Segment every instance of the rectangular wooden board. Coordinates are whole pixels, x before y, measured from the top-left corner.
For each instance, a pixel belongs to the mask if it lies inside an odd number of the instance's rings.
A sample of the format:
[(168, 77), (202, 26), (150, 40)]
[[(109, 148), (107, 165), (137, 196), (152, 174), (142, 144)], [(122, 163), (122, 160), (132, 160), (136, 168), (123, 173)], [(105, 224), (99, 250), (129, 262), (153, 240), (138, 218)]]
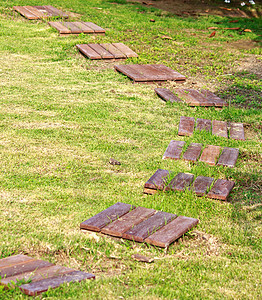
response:
[(183, 147), (185, 143), (185, 141), (181, 141), (171, 140), (171, 141), (166, 150), (164, 154), (162, 159), (180, 159), (181, 154), (183, 149)]
[(97, 25), (91, 22), (84, 22), (85, 25), (94, 30), (94, 33), (98, 34), (102, 34), (105, 33), (105, 29), (104, 29)]
[(195, 121), (193, 117), (189, 117), (181, 116), (179, 125), (178, 134), (179, 135), (185, 136), (189, 136), (193, 134), (194, 129), (194, 125)]
[(85, 221), (80, 224), (80, 229), (84, 229), (99, 232), (104, 227), (118, 218), (122, 217), (124, 215), (134, 209), (135, 207), (129, 204), (121, 203), (122, 202), (117, 202), (117, 203), (109, 207), (103, 211), (99, 213)]
[(224, 100), (220, 98), (214, 94), (211, 91), (207, 90), (203, 90), (205, 89), (201, 90), (201, 92), (204, 96), (205, 97), (209, 100), (213, 102), (216, 107), (219, 107), (228, 106), (228, 103)]
[(181, 102), (181, 99), (179, 98), (173, 93), (168, 89), (164, 88), (156, 88), (155, 91), (158, 96), (162, 99), (167, 102), (170, 101), (172, 103), (177, 102)]
[(126, 55), (124, 54), (117, 48), (110, 43), (103, 43), (99, 45), (101, 45), (101, 46), (113, 55), (115, 59), (125, 59), (126, 57)]
[(129, 48), (129, 47), (122, 43), (112, 43), (113, 47), (114, 46), (123, 53), (126, 57), (130, 58), (131, 57), (138, 57), (138, 54)]
[(147, 81), (147, 77), (140, 72), (135, 69), (134, 66), (135, 65), (115, 65), (114, 67), (116, 71), (120, 72), (132, 79), (133, 81), (138, 82), (145, 82)]
[(132, 227), (140, 223), (145, 220), (151, 216), (156, 212), (154, 209), (150, 209), (142, 207), (138, 207), (133, 210), (118, 219), (104, 227), (101, 231), (102, 233), (114, 236), (121, 237), (122, 237), (123, 233), (130, 229)]
[(230, 167), (235, 167), (239, 153), (239, 149), (235, 148), (233, 148), (225, 147), (222, 152), (217, 164), (218, 165), (220, 165)]
[(34, 261), (35, 259), (31, 257), (25, 255), (19, 254), (17, 255), (11, 256), (1, 259), (0, 260), (0, 270), (4, 268), (11, 267), (15, 265), (21, 264), (24, 263), (31, 261)]
[(41, 12), (41, 13), (45, 15), (45, 17), (52, 17), (54, 13), (54, 12), (49, 9), (48, 7), (44, 6), (33, 6)]
[(71, 30), (70, 30), (61, 23), (63, 22), (48, 22), (49, 25), (59, 31), (60, 34), (70, 34), (71, 32)]
[(38, 16), (34, 14), (27, 9), (22, 6), (13, 6), (13, 9), (17, 11), (19, 13), (26, 18), (30, 20), (37, 19), (38, 19)]
[(81, 45), (76, 45), (76, 46), (83, 55), (91, 59), (102, 59), (101, 55), (99, 54), (94, 50), (86, 44), (79, 44)]
[(202, 144), (198, 143), (191, 143), (188, 147), (183, 156), (183, 159), (188, 161), (195, 162), (197, 161), (201, 153), (202, 148)]
[(69, 29), (72, 35), (73, 34), (78, 34), (82, 33), (82, 29), (75, 25), (74, 22), (62, 22), (62, 25)]
[(140, 223), (127, 231), (123, 234), (123, 238), (136, 241), (139, 242), (143, 242), (147, 237), (161, 228), (167, 224), (175, 218), (176, 218), (176, 215), (160, 211), (159, 210), (156, 214), (150, 217), (146, 220)]
[(162, 81), (173, 80), (173, 76), (158, 68), (158, 65), (142, 64), (144, 65), (136, 64), (138, 65), (134, 65), (135, 69), (145, 76), (147, 78), (146, 81), (157, 81), (155, 82)]
[(83, 33), (87, 34), (94, 33), (94, 30), (86, 25), (84, 22), (74, 22), (75, 25), (82, 30)]
[(170, 80), (174, 80), (178, 82), (184, 82), (186, 79), (186, 77), (178, 72), (162, 64), (158, 64), (156, 65), (158, 70), (162, 70), (163, 71), (173, 79)]
[(214, 180), (214, 178), (201, 176), (198, 176), (190, 188), (190, 190), (191, 190), (197, 194), (198, 196), (202, 196), (206, 194), (207, 190), (209, 189), (211, 185)]
[(199, 101), (197, 100), (188, 93), (190, 92), (188, 92), (183, 89), (175, 89), (174, 92), (175, 95), (179, 98), (185, 102), (190, 106), (199, 106)]
[(211, 120), (198, 118), (196, 122), (196, 130), (202, 131), (203, 130), (207, 131), (211, 131), (211, 127), (212, 123)]
[(145, 188), (157, 190), (163, 190), (166, 184), (169, 177), (169, 171), (161, 169), (158, 169), (149, 179), (145, 184), (144, 187)]
[(60, 10), (50, 5), (45, 5), (44, 7), (46, 10), (47, 11), (51, 14), (52, 14), (53, 17), (60, 17), (65, 18), (65, 19), (69, 17), (67, 14)]
[(214, 185), (208, 193), (207, 196), (210, 198), (222, 200), (227, 200), (227, 199), (235, 184), (233, 181), (222, 179), (218, 179), (215, 183)]
[(192, 89), (184, 89), (184, 91), (186, 94), (187, 92), (189, 96), (193, 98), (195, 102), (195, 106), (206, 106), (206, 107), (210, 106), (214, 106), (214, 105), (213, 101), (208, 100), (205, 96), (196, 90)]
[(230, 137), (231, 139), (240, 140), (245, 140), (244, 129), (244, 127), (242, 123), (235, 123), (231, 122), (230, 125)]
[(39, 19), (43, 18), (48, 17), (39, 10), (35, 7), (33, 6), (24, 6), (24, 8), (28, 10), (31, 14), (36, 15), (38, 19)]
[(212, 123), (212, 134), (218, 136), (228, 138), (227, 127), (227, 122), (223, 121), (213, 120)]
[(199, 160), (200, 161), (204, 162), (210, 165), (216, 165), (217, 160), (220, 154), (220, 149), (222, 149), (218, 146), (211, 145), (207, 145), (207, 146), (203, 151), (201, 156)]
[(104, 59), (114, 59), (114, 56), (104, 48), (101, 45), (97, 44), (88, 44), (89, 48), (90, 47), (100, 55)]
[(194, 176), (193, 174), (187, 173), (182, 173), (180, 172), (174, 177), (165, 189), (165, 190), (169, 191), (170, 190), (176, 191), (175, 190), (179, 191), (183, 191), (193, 182)]
[(145, 242), (156, 246), (163, 247), (167, 247), (173, 242), (179, 238), (183, 235), (189, 230), (198, 224), (199, 220), (198, 219), (190, 218), (182, 216), (180, 216), (175, 219), (145, 239)]

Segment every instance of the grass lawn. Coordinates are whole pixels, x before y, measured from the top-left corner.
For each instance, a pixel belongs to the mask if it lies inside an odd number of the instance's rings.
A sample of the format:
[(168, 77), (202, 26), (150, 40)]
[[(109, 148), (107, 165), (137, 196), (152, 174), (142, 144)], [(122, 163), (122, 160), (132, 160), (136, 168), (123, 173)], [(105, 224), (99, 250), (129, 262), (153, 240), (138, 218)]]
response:
[[(84, 0), (16, 1), (0, 1), (0, 155), (0, 258), (21, 253), (62, 265), (96, 274), (96, 280), (66, 285), (43, 294), (42, 299), (255, 299), (261, 298), (261, 268), (262, 124), (262, 50), (262, 19), (237, 19), (239, 23), (230, 23), (233, 19), (229, 17), (202, 15), (198, 17), (181, 17), (152, 7), (122, 0)], [(200, 219), (199, 225), (167, 249), (80, 232), (80, 223), (118, 201)], [(230, 106), (222, 109), (191, 107), (181, 103), (172, 104), (161, 101), (154, 93), (155, 84), (132, 84), (128, 78), (114, 71), (114, 63), (162, 63), (187, 76), (187, 82), (182, 85), (172, 82), (161, 84), (171, 90), (177, 87), (207, 88), (228, 101)], [(159, 167), (175, 172), (189, 172), (193, 174), (233, 180), (237, 183), (227, 202), (198, 197), (191, 192), (179, 192), (159, 193), (153, 196), (143, 195), (143, 185)], [(162, 156), (171, 139), (207, 144), (239, 148), (240, 155), (235, 168), (213, 167), (201, 163), (193, 164), (183, 161), (162, 160)], [(71, 20), (91, 21), (107, 30), (105, 36), (83, 35), (62, 37), (44, 21), (28, 21), (12, 10), (12, 5), (44, 5), (49, 4), (71, 13)], [(183, 115), (197, 118), (241, 122), (245, 125), (246, 141), (237, 141), (196, 132), (190, 137), (177, 136), (179, 118)], [(76, 43), (123, 42), (139, 54), (139, 58), (117, 62), (88, 60), (78, 53)], [(18, 289), (4, 290), (0, 285), (0, 299), (28, 299)], [(131, 257), (135, 252), (155, 259), (151, 265), (136, 261)], [(108, 163), (111, 157), (121, 161), (121, 166), (113, 166)], [(241, 31), (224, 29), (229, 27), (241, 27)], [(214, 30), (209, 27), (217, 27), (215, 37), (209, 37)]]

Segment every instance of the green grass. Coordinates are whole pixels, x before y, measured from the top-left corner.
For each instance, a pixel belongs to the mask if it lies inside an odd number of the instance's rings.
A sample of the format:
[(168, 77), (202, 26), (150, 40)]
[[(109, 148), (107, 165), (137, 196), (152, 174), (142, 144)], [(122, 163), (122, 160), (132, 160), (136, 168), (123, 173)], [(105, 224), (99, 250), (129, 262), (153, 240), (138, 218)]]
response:
[[(211, 26), (231, 27), (230, 18), (216, 16), (180, 17), (149, 7), (123, 1), (57, 1), (47, 3), (77, 14), (74, 18), (93, 22), (108, 30), (105, 36), (86, 35), (62, 37), (44, 21), (28, 21), (10, 9), (14, 5), (42, 5), (37, 1), (8, 1), (0, 3), (0, 72), (1, 76), (0, 121), (0, 148), (1, 152), (0, 179), (0, 258), (21, 253), (77, 269), (94, 273), (97, 280), (67, 285), (43, 294), (43, 299), (193, 299), (258, 299), (261, 295), (261, 161), (262, 116), (261, 107), (261, 19), (239, 19), (239, 27), (252, 29), (251, 33), (240, 34), (236, 31), (219, 30), (214, 38), (209, 38)], [(112, 62), (91, 61), (81, 56), (74, 46), (79, 43), (119, 42), (123, 42), (139, 53), (139, 58), (120, 63), (163, 63), (187, 76), (186, 87), (208, 88), (230, 102), (230, 106), (221, 110), (210, 108), (192, 108), (180, 103), (164, 103), (154, 93), (155, 85), (133, 85), (129, 79), (114, 71)], [(199, 225), (167, 250), (80, 232), (78, 224), (118, 201), (201, 219)], [(184, 172), (233, 180), (237, 183), (227, 203), (196, 196), (190, 192), (160, 193), (153, 196), (143, 196), (143, 185), (158, 168), (168, 169), (174, 173)], [(161, 160), (162, 156), (171, 139), (185, 140), (187, 144), (194, 142), (240, 148), (240, 156), (235, 168), (211, 167), (201, 163), (193, 164), (182, 161)], [(197, 132), (192, 137), (178, 137), (177, 132), (180, 115), (202, 118), (241, 122), (245, 124), (246, 141), (235, 141)], [(4, 290), (0, 285), (0, 299), (27, 299), (18, 289)], [(153, 264), (144, 264), (130, 258), (134, 252), (156, 258)], [(120, 161), (121, 166), (113, 166), (108, 163), (110, 156)], [(162, 87), (177, 88), (177, 83), (164, 83)], [(172, 39), (163, 39), (165, 34)]]

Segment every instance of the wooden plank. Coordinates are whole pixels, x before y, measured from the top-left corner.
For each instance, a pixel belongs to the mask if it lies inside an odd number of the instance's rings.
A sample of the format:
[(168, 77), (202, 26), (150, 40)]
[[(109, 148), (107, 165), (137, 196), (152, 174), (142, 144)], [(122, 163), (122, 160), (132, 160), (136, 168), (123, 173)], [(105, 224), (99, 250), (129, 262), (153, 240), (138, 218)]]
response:
[(231, 121), (230, 126), (230, 137), (231, 139), (240, 140), (245, 140), (244, 129), (244, 127), (242, 123), (232, 123)]
[(32, 13), (27, 9), (22, 6), (13, 6), (14, 11), (15, 10), (23, 16), (30, 20), (37, 19), (39, 18), (34, 14)]
[(146, 220), (142, 222), (130, 229), (124, 233), (123, 234), (123, 238), (136, 241), (139, 242), (143, 242), (147, 237), (161, 228), (167, 224), (175, 218), (176, 218), (176, 215), (174, 214), (158, 211), (157, 213)]
[(105, 33), (105, 29), (104, 29), (97, 25), (91, 22), (81, 22), (95, 31), (93, 32), (96, 33)]
[(130, 78), (134, 81), (139, 82), (145, 82), (147, 81), (147, 77), (146, 77), (140, 72), (135, 68), (133, 67), (136, 65), (115, 65), (114, 67), (117, 71), (122, 73)]
[(97, 52), (87, 45), (86, 44), (82, 44), (80, 45), (76, 45), (76, 46), (82, 54), (91, 59), (102, 59), (101, 55), (97, 53)]
[(235, 148), (233, 148), (225, 147), (223, 150), (221, 155), (218, 161), (217, 165), (220, 165), (230, 167), (235, 167), (236, 163), (239, 153), (239, 149)]
[(207, 195), (210, 198), (222, 200), (227, 200), (227, 199), (235, 184), (233, 181), (222, 179), (218, 179)]
[(101, 229), (110, 223), (118, 218), (122, 217), (122, 216), (130, 211), (135, 207), (129, 204), (121, 203), (122, 202), (117, 202), (117, 203), (109, 207), (105, 210), (90, 218), (80, 224), (80, 228), (89, 230), (94, 231), (101, 231)]
[(56, 17), (68, 18), (68, 15), (62, 11), (50, 5), (45, 5), (44, 7), (48, 13), (49, 11), (50, 15), (51, 13), (53, 17), (54, 17), (58, 16)]
[(183, 149), (183, 147), (185, 143), (185, 141), (181, 141), (171, 140), (171, 141), (168, 146), (162, 158), (163, 159), (180, 159), (181, 154)]
[(183, 159), (188, 161), (195, 162), (196, 162), (199, 157), (201, 153), (202, 148), (202, 144), (198, 143), (191, 143), (188, 147), (186, 151), (183, 156)]
[(178, 134), (179, 135), (185, 136), (189, 136), (193, 134), (194, 129), (194, 125), (195, 121), (193, 117), (189, 117), (181, 116), (179, 125)]
[(11, 256), (1, 259), (0, 260), (0, 269), (10, 267), (19, 264), (24, 263), (35, 260), (34, 258), (24, 255), (20, 254), (18, 255)]
[(206, 107), (210, 106), (214, 106), (214, 102), (209, 100), (208, 99), (204, 97), (205, 96), (196, 90), (192, 89), (184, 89), (185, 93), (189, 93), (187, 94), (192, 97), (197, 103), (198, 101), (198, 106), (206, 106)]
[(89, 48), (90, 47), (100, 55), (104, 59), (114, 59), (114, 56), (100, 45), (98, 44), (88, 44)]
[(200, 104), (198, 100), (197, 100), (188, 93), (190, 92), (188, 92), (183, 89), (175, 89), (174, 92), (175, 95), (184, 101), (190, 106), (199, 106)]
[(161, 81), (173, 80), (173, 76), (169, 74), (168, 74), (164, 71), (162, 71), (159, 67), (158, 69), (158, 65), (142, 64), (144, 65), (136, 64), (138, 65), (133, 65), (133, 66), (135, 69), (146, 77), (146, 81), (148, 82)]
[(214, 134), (214, 135), (223, 137), (228, 138), (227, 129), (227, 122), (223, 121), (213, 120), (212, 123), (212, 134)]
[(192, 228), (198, 224), (199, 220), (197, 219), (182, 216), (178, 216), (178, 217), (148, 237), (145, 241), (145, 242), (156, 246), (163, 247), (167, 247), (172, 243), (183, 235)]
[(86, 25), (84, 22), (74, 22), (75, 25), (82, 30), (83, 33), (88, 33), (88, 34), (90, 33), (94, 33), (94, 30)]
[(201, 156), (199, 160), (200, 161), (204, 162), (210, 165), (216, 165), (217, 160), (220, 154), (220, 151), (221, 147), (212, 145), (207, 145), (207, 146), (203, 151)]
[(211, 127), (212, 123), (211, 120), (198, 118), (196, 122), (196, 130), (202, 131), (203, 130), (207, 131), (211, 131)]
[(46, 6), (34, 6), (35, 8), (43, 14), (44, 14), (45, 17), (52, 17), (53, 15), (53, 13), (52, 12), (47, 10), (45, 7)]
[(95, 277), (94, 275), (90, 273), (86, 273), (79, 271), (74, 271), (74, 272), (67, 274), (63, 274), (59, 276), (50, 278), (43, 279), (43, 280), (26, 284), (24, 284), (19, 287), (26, 295), (35, 296), (41, 293), (46, 291), (50, 288), (56, 288), (60, 286), (60, 285), (64, 283), (75, 282), (79, 282), (86, 279), (94, 279)]
[(172, 78), (171, 80), (179, 81), (184, 82), (186, 79), (186, 77), (178, 72), (162, 64), (157, 64), (159, 65), (156, 65), (159, 70), (163, 71), (169, 76)]
[(82, 33), (82, 30), (73, 23), (75, 22), (62, 22), (62, 26), (63, 25), (70, 30), (72, 34), (78, 34)]
[(129, 48), (129, 47), (122, 43), (112, 43), (113, 47), (114, 46), (120, 51), (127, 57), (129, 58), (132, 57), (138, 57), (138, 54)]
[(103, 46), (102, 47), (114, 56), (114, 58), (119, 59), (123, 59), (127, 57), (123, 54), (123, 53), (110, 43), (103, 43), (99, 45)]
[(208, 90), (203, 89), (202, 91), (201, 89), (201, 92), (204, 96), (205, 97), (209, 100), (213, 102), (216, 107), (221, 107), (230, 105), (226, 102), (226, 101), (217, 96)]
[[(149, 179), (146, 183), (145, 182), (144, 188), (149, 189), (158, 190), (162, 190), (164, 189), (166, 184), (169, 177), (169, 171), (161, 169), (158, 169)], [(144, 191), (145, 193), (145, 190)]]
[(194, 191), (198, 196), (203, 196), (207, 191), (210, 187), (212, 183), (214, 180), (214, 178), (201, 176), (198, 176), (190, 188), (190, 190)]
[(47, 16), (45, 15), (39, 10), (35, 7), (33, 6), (24, 6), (24, 8), (28, 10), (31, 14), (35, 15), (39, 18), (38, 19), (44, 18)]
[(175, 190), (179, 191), (183, 191), (193, 182), (194, 176), (193, 174), (187, 173), (178, 173), (171, 181), (167, 187), (164, 189), (168, 191), (171, 190), (175, 191)]
[(102, 233), (114, 236), (121, 237), (122, 237), (123, 233), (125, 232), (134, 226), (145, 220), (156, 212), (154, 209), (150, 209), (142, 207), (138, 207), (126, 214), (117, 220), (104, 227), (101, 231)]
[(48, 22), (49, 25), (59, 31), (60, 34), (70, 34), (71, 32), (71, 30), (70, 30), (61, 23), (63, 22)]
[(176, 102), (181, 102), (181, 99), (180, 99), (175, 95), (168, 89), (164, 88), (156, 88), (155, 91), (158, 96), (165, 101), (170, 101), (171, 103)]

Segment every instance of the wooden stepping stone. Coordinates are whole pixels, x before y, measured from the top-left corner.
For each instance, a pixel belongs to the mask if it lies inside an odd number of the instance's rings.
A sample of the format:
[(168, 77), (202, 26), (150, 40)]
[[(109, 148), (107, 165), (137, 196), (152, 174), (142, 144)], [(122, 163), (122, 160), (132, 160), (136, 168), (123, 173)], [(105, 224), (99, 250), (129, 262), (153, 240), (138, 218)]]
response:
[(200, 161), (204, 162), (210, 165), (216, 165), (217, 160), (220, 154), (220, 149), (222, 149), (218, 146), (210, 145), (208, 145), (203, 151), (201, 156), (199, 160)]
[(235, 148), (233, 148), (225, 147), (223, 150), (221, 155), (218, 161), (217, 165), (220, 165), (230, 167), (235, 167), (236, 163), (239, 153), (239, 149)]
[(211, 131), (211, 127), (212, 123), (211, 120), (198, 118), (196, 122), (196, 130), (202, 131), (203, 130), (207, 131)]
[(214, 106), (214, 102), (209, 100), (201, 93), (196, 90), (192, 89), (183, 89), (184, 93), (185, 93), (193, 99), (193, 101), (188, 102), (189, 105), (198, 106)]
[(162, 159), (176, 159), (176, 160), (180, 159), (181, 154), (183, 149), (183, 147), (185, 143), (185, 141), (179, 141), (171, 140), (171, 141), (166, 150), (164, 154)]
[(194, 128), (194, 122), (195, 122), (194, 118), (190, 117), (181, 116), (179, 125), (178, 134), (179, 135), (185, 136), (189, 136), (193, 134)]
[(168, 179), (170, 174), (169, 175), (169, 171), (161, 169), (158, 169), (149, 179), (145, 184), (144, 187), (144, 193), (149, 194), (154, 194), (158, 191), (156, 190), (163, 190), (167, 184)]
[(80, 33), (89, 34), (104, 34), (106, 30), (102, 28), (95, 24), (91, 22), (67, 22), (51, 21), (53, 22), (48, 22), (49, 25), (57, 30), (58, 30), (60, 35), (77, 34), (82, 34)]
[(175, 191), (175, 190), (179, 191), (183, 191), (193, 182), (194, 176), (193, 174), (187, 173), (178, 173), (171, 181), (165, 189), (165, 190), (169, 191), (170, 190)]
[(207, 98), (209, 101), (214, 103), (214, 106), (219, 107), (228, 106), (229, 104), (225, 101), (214, 94), (208, 90), (203, 90), (205, 89), (201, 90), (201, 92), (205, 98)]
[(48, 6), (14, 6), (13, 9), (20, 13), (23, 16), (28, 19), (32, 20), (45, 18), (52, 17), (57, 17), (68, 18), (68, 15), (62, 11), (50, 5), (46, 5)]
[(222, 200), (227, 200), (227, 199), (235, 184), (233, 181), (222, 179), (218, 179), (207, 195), (210, 198)]
[(230, 137), (231, 139), (240, 140), (245, 140), (244, 129), (244, 127), (242, 123), (230, 123)]
[(191, 143), (187, 149), (183, 156), (183, 159), (187, 161), (196, 162), (199, 157), (201, 153), (202, 148), (202, 144), (198, 143)]
[(183, 101), (179, 98), (173, 93), (168, 89), (164, 88), (157, 88), (154, 90), (159, 97), (163, 100), (167, 102), (170, 101), (171, 103), (175, 102), (179, 102)]
[(207, 191), (210, 187), (212, 183), (214, 180), (214, 178), (201, 176), (198, 176), (190, 188), (190, 190), (191, 190), (197, 194), (199, 196), (203, 196)]
[(125, 59), (128, 57), (138, 57), (138, 55), (128, 47), (125, 45), (121, 43), (105, 43), (103, 44), (84, 44), (76, 45), (76, 46), (82, 54), (91, 59)]
[(144, 83), (161, 82), (170, 80), (175, 81), (185, 81), (186, 77), (177, 72), (176, 72), (170, 68), (160, 64), (154, 65), (146, 65), (135, 64), (131, 65), (115, 65), (114, 67), (118, 72), (122, 73), (127, 76), (133, 80), (133, 83)]
[(227, 129), (227, 122), (223, 121), (213, 120), (212, 125), (212, 134), (214, 134), (214, 135), (223, 137), (228, 138)]
[(21, 281), (21, 280), (26, 281), (30, 280), (30, 283), (26, 283), (19, 286), (20, 290), (27, 295), (34, 296), (46, 291), (50, 288), (55, 288), (66, 282), (81, 281), (85, 279), (94, 279), (95, 277), (93, 274), (81, 272), (76, 270), (60, 266), (55, 265), (46, 261), (34, 259), (25, 255), (16, 255), (6, 258), (0, 259), (0, 284), (8, 287), (12, 282)]

